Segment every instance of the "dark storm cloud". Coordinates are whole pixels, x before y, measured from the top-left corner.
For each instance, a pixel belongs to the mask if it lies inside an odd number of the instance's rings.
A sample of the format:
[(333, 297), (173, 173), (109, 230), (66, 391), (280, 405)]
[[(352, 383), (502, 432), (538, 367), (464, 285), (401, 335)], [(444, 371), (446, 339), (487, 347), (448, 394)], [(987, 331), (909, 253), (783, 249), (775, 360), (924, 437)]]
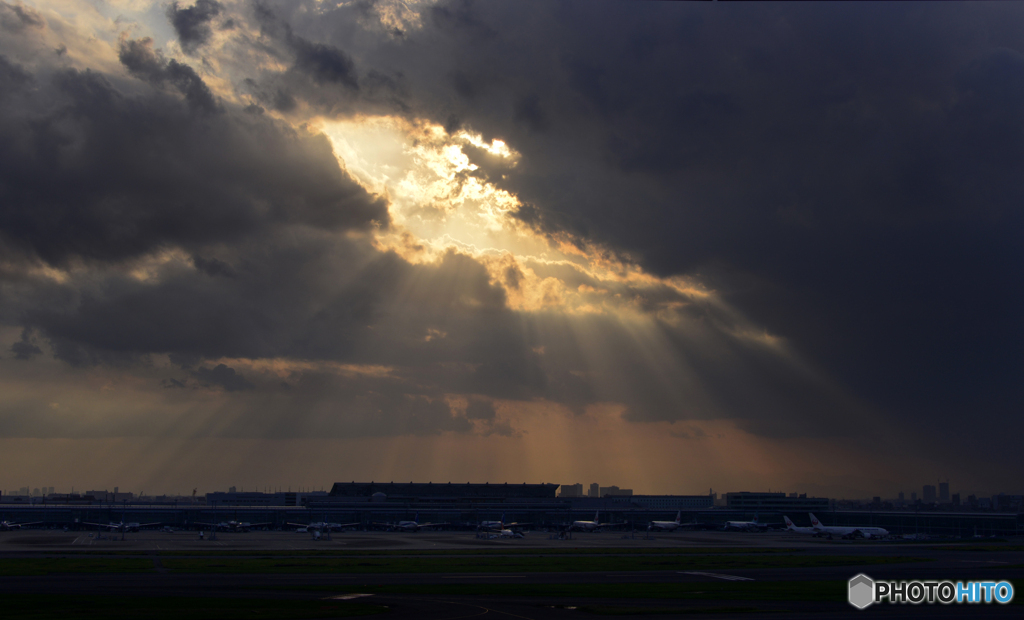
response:
[(218, 112), (218, 107), (210, 90), (196, 72), (190, 67), (172, 60), (165, 62), (152, 50), (152, 39), (146, 38), (138, 40), (126, 40), (122, 42), (119, 54), (119, 59), (132, 75), (157, 86), (168, 83), (179, 90), (193, 109), (209, 113)]
[(10, 32), (17, 33), (27, 29), (40, 29), (46, 25), (39, 13), (30, 7), (26, 7), (23, 3), (19, 2), (12, 4), (0, 0), (0, 28)]
[(35, 356), (42, 354), (42, 350), (35, 344), (32, 332), (28, 329), (24, 329), (21, 335), (21, 339), (13, 344), (10, 349), (14, 354), (15, 359), (24, 360), (30, 360)]
[(305, 75), (317, 85), (338, 84), (354, 91), (359, 89), (357, 70), (351, 57), (341, 49), (333, 45), (311, 41), (294, 33), (291, 24), (279, 17), (273, 9), (265, 4), (257, 4), (254, 9), (256, 18), (261, 27), (263, 34), (282, 44), (293, 57), (292, 71)]
[(296, 55), (295, 69), (309, 76), (316, 84), (336, 83), (357, 91), (359, 87), (354, 64), (351, 58), (341, 50), (332, 46), (308, 41), (289, 32), (286, 41)]
[[(234, 82), (266, 109), (342, 116), (395, 112), (507, 140), (522, 156), (515, 167), (496, 165), (482, 149), (465, 148), (481, 176), (520, 196), (520, 222), (583, 249), (592, 240), (639, 259), (655, 274), (692, 274), (748, 317), (755, 329), (783, 337), (792, 358), (741, 335), (752, 326), (670, 288), (617, 286), (613, 292), (651, 314), (682, 306), (683, 329), (661, 323), (643, 338), (614, 318), (515, 313), (479, 262), (453, 252), (435, 265), (413, 265), (367, 244), (317, 230), (366, 229), (387, 219), (384, 202), (361, 191), (335, 162), (326, 140), (291, 131), (254, 106), (245, 114), (225, 104), (219, 113), (199, 71), (161, 56), (142, 41), (125, 41), (121, 61), (146, 87), (132, 94), (96, 72), (32, 73), (25, 57), (0, 61), (0, 185), (2, 250), (65, 265), (81, 259), (105, 262), (103, 269), (17, 295), (1, 290), (4, 316), (14, 313), (67, 362), (128, 364), (162, 352), (193, 373), (224, 358), (290, 357), (392, 367), (387, 380), (300, 374), (281, 382), (245, 372), (254, 389), (231, 392), (229, 399), (283, 398), (287, 405), (256, 410), (267, 433), (293, 410), (310, 417), (300, 428), (377, 434), (464, 431), (486, 418), (463, 419), (443, 400), (446, 393), (481, 399), (553, 400), (580, 414), (595, 402), (620, 402), (633, 422), (728, 418), (766, 437), (869, 433), (879, 412), (906, 437), (927, 436), (940, 454), (954, 447), (943, 429), (967, 412), (979, 423), (956, 436), (965, 452), (1001, 454), (1019, 432), (1024, 304), (1020, 175), (1024, 164), (1021, 10), (1017, 5), (770, 5), (519, 1), (511, 2), (440, 2), (400, 38), (363, 26), (369, 8), (293, 2), (247, 5), (240, 16), (262, 29), (252, 49), (274, 61)], [(126, 275), (123, 263), (164, 248), (184, 251), (147, 281)], [(602, 285), (569, 266), (526, 265), (576, 288)], [(509, 267), (501, 278), (510, 291), (522, 285), (524, 272)], [(1008, 431), (995, 438), (983, 429), (995, 422)]]
[(25, 72), (9, 61), (0, 62), (0, 78), (12, 88), (4, 93), (10, 101), (0, 112), (0, 197), (6, 207), (0, 212), (0, 249), (62, 265), (74, 259), (118, 261), (169, 247), (197, 248), (203, 244), (234, 240), (279, 226), (307, 225), (336, 230), (365, 229), (389, 222), (384, 200), (369, 195), (340, 168), (325, 137), (299, 132), (265, 116), (226, 111), (217, 112), (210, 92), (192, 69), (172, 60), (166, 64), (145, 41), (125, 41), (120, 57), (133, 74), (154, 85), (171, 84), (184, 95), (185, 102), (161, 90), (137, 95), (125, 95), (102, 75), (91, 71), (57, 70), (42, 88), (29, 90)]
[[(288, 67), (284, 70), (265, 69), (244, 79), (244, 91), (266, 106), (287, 113), (295, 111), (298, 101), (303, 101), (321, 113), (329, 115), (344, 115), (377, 111), (385, 113), (409, 113), (404, 74), (389, 67), (363, 69), (346, 49), (359, 30), (356, 22), (365, 17), (369, 9), (359, 3), (336, 8), (334, 13), (346, 15), (345, 20), (335, 20), (334, 41), (324, 41), (298, 34), (292, 24), (297, 13), (306, 17), (322, 12), (321, 8), (303, 3), (278, 3), (262, 2), (252, 6), (250, 15), (261, 32), (261, 39), (253, 44), (261, 51)], [(389, 40), (394, 37), (393, 32), (383, 33)]]
[(215, 368), (201, 367), (192, 373), (192, 376), (205, 385), (215, 385), (220, 387), (229, 392), (252, 390), (255, 386), (233, 368), (229, 367), (224, 364), (218, 364)]
[[(969, 410), (991, 424), (1007, 418), (1018, 392), (1008, 388), (1024, 373), (1024, 334), (1016, 318), (1024, 314), (1024, 293), (1014, 285), (1024, 274), (1021, 176), (1024, 171), (1021, 95), (1022, 11), (1018, 5), (817, 4), (774, 5), (590, 2), (442, 2), (428, 10), (424, 28), (359, 51), (361, 65), (402, 72), (411, 113), (508, 140), (523, 156), (515, 172), (490, 178), (526, 202), (518, 217), (544, 233), (593, 239), (640, 258), (656, 274), (697, 274), (758, 325), (785, 338), (798, 354), (908, 432), (924, 423), (950, 423)], [(763, 386), (770, 412), (787, 411), (794, 420), (843, 415), (822, 397), (799, 396), (791, 381), (774, 376), (761, 360), (746, 386)], [(731, 401), (741, 417), (757, 417), (757, 389)], [(297, 12), (287, 17), (299, 33), (323, 32)], [(316, 15), (320, 23), (344, 22), (342, 12)]]
[(197, 0), (194, 6), (183, 9), (180, 9), (177, 1), (171, 3), (166, 10), (166, 14), (179, 38), (182, 48), (186, 53), (194, 54), (197, 49), (208, 41), (212, 35), (210, 24), (223, 10), (223, 6), (214, 0)]
[(13, 93), (22, 89), (30, 83), (32, 79), (30, 74), (17, 65), (11, 62), (0, 54), (0, 98), (5, 98)]

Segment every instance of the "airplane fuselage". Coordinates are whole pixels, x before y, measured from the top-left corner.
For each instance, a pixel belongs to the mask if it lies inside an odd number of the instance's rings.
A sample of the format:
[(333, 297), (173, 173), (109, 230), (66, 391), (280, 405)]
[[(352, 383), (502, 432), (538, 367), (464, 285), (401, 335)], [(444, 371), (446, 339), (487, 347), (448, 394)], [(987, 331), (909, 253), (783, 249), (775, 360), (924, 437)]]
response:
[(889, 532), (884, 528), (868, 526), (862, 527), (838, 526), (825, 526), (812, 514), (810, 514), (813, 529), (822, 535), (832, 536), (851, 537), (861, 536), (865, 538), (872, 538), (888, 536)]

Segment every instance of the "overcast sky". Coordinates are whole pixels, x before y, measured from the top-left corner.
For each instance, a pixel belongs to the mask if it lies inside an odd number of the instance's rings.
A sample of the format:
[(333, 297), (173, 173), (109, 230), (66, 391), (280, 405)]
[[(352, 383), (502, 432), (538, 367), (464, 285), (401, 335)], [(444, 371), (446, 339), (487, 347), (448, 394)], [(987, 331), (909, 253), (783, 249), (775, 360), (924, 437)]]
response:
[(890, 496), (949, 478), (953, 492), (1022, 492), (1019, 452), (1024, 420), (1024, 11), (1019, 3), (713, 3), (493, 0), (264, 1), (0, 0), (0, 489), (43, 486), (172, 492), (324, 486), (342, 480), (599, 483), (651, 494), (769, 489), (841, 497)]

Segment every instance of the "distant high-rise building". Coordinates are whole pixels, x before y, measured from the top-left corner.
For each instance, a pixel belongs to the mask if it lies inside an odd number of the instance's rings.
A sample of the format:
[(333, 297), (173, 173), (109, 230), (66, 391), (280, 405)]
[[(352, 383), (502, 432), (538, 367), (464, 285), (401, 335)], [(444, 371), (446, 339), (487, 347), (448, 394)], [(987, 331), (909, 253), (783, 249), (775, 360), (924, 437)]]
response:
[(960, 493), (955, 493), (957, 494), (952, 494), (952, 504), (958, 508), (961, 504)]
[(926, 503), (936, 503), (936, 487), (933, 485), (923, 485), (923, 501)]
[(939, 501), (942, 503), (947, 503), (950, 501), (949, 484), (948, 482), (939, 482)]
[(898, 498), (900, 502), (904, 501), (904, 493), (905, 492), (901, 491), (898, 494)]
[(559, 497), (570, 497), (577, 498), (583, 496), (583, 486), (580, 482), (575, 484), (567, 485), (561, 485), (559, 492)]
[(912, 492), (911, 495), (911, 500), (912, 502), (916, 502), (917, 500), (917, 494), (916, 492)]
[(230, 486), (228, 492), (231, 493), (235, 493), (236, 491), (236, 487), (234, 486)]
[(632, 496), (632, 489), (621, 489), (614, 485), (607, 487), (599, 487), (599, 497), (612, 496)]
[(598, 483), (593, 483), (589, 485), (588, 497), (600, 497), (600, 487)]

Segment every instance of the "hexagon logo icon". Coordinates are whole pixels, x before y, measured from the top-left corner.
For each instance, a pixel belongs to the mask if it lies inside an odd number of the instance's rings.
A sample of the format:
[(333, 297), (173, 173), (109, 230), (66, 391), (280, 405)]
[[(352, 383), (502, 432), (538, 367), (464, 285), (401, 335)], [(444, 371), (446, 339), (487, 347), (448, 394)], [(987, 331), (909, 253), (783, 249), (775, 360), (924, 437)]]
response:
[(873, 603), (874, 585), (874, 581), (869, 577), (863, 574), (859, 574), (849, 580), (849, 584), (848, 599), (850, 604), (859, 609), (864, 609)]

